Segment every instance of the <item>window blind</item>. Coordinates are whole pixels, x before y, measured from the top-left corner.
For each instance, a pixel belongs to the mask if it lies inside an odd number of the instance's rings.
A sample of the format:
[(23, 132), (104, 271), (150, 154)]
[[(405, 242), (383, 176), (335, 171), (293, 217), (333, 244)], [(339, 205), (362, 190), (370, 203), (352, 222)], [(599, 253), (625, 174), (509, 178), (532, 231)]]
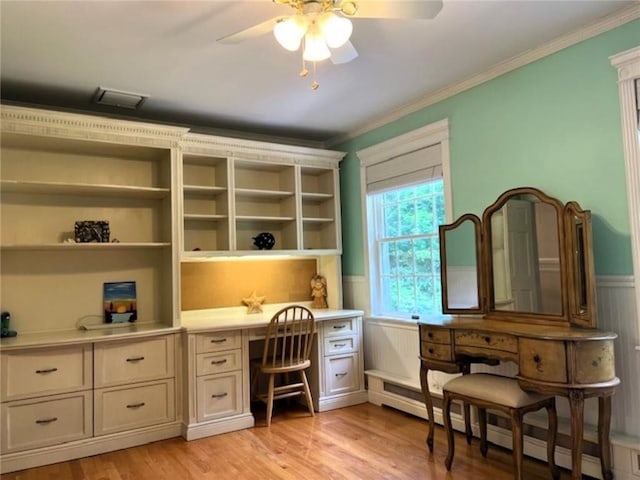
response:
[(369, 165), (365, 169), (367, 193), (379, 192), (405, 185), (413, 184), (443, 175), (442, 171), (441, 144), (436, 144)]

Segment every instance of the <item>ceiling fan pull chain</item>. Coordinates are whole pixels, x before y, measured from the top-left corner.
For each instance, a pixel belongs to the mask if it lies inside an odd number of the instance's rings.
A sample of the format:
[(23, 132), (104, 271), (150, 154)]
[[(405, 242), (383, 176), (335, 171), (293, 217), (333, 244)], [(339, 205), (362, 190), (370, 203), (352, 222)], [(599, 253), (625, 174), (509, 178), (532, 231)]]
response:
[(314, 60), (313, 65), (313, 81), (311, 85), (311, 89), (313, 90), (317, 90), (319, 86), (319, 83), (315, 80), (316, 76), (316, 63)]

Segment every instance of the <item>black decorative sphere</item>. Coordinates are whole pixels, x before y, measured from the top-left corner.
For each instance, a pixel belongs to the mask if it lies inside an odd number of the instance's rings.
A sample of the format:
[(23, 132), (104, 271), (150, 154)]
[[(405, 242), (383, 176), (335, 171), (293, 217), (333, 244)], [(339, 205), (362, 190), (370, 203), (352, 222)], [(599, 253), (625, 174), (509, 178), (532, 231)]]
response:
[(253, 242), (256, 247), (261, 250), (271, 250), (275, 244), (275, 239), (272, 233), (267, 232), (263, 232), (254, 237), (253, 238)]

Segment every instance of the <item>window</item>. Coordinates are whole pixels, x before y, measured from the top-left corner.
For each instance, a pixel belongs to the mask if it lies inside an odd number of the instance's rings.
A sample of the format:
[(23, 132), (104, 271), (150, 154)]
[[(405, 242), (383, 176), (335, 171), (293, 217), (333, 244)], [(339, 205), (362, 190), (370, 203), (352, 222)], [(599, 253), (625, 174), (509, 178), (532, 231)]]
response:
[(365, 211), (364, 220), (364, 232), (366, 236), (365, 265), (369, 297), (369, 315), (391, 318), (409, 318), (413, 315), (441, 314), (441, 292), (438, 226), (450, 218), (450, 208), (448, 180), (448, 121), (444, 120), (357, 152), (361, 162), (361, 182)]
[(368, 195), (368, 210), (372, 211), (373, 221), (369, 234), (372, 238), (372, 260), (376, 262), (373, 269), (377, 273), (371, 279), (378, 283), (371, 289), (377, 293), (372, 300), (372, 309), (378, 315), (398, 317), (409, 317), (413, 314), (430, 314), (441, 313), (441, 300), (438, 226), (445, 222), (444, 195), (444, 183), (441, 177), (410, 186), (403, 186), (379, 193)]

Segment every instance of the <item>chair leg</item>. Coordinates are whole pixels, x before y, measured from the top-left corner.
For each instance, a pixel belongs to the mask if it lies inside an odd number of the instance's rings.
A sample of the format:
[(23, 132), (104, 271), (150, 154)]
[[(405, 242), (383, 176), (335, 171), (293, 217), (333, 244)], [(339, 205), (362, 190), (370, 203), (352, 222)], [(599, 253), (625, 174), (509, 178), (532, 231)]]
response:
[(515, 480), (523, 480), (523, 438), (522, 413), (518, 410), (511, 409), (510, 413), (512, 424), (513, 455), (514, 467), (514, 476)]
[(480, 433), (480, 440), (481, 438), (480, 446), (480, 450), (483, 457), (487, 456), (488, 447), (487, 438), (487, 422), (486, 409), (478, 407), (478, 417)]
[(443, 418), (448, 444), (448, 448), (447, 455), (445, 461), (445, 465), (448, 471), (451, 469), (455, 448), (453, 428), (452, 427), (450, 414), (451, 406), (451, 399), (447, 392), (445, 392), (443, 402)]
[(273, 408), (274, 396), (274, 388), (275, 376), (272, 372), (269, 376), (269, 382), (267, 400), (267, 417), (266, 419), (267, 423), (267, 427), (270, 427)]
[(555, 462), (555, 449), (557, 437), (557, 426), (558, 422), (557, 417), (557, 412), (555, 406), (555, 398), (552, 398), (546, 408), (548, 416), (548, 426), (547, 449), (548, 462), (550, 471), (553, 479), (555, 480), (559, 480), (560, 476), (560, 472)]
[(471, 406), (467, 402), (463, 402), (464, 417), (465, 429), (466, 440), (468, 445), (471, 445), (473, 436), (471, 426)]
[(301, 369), (300, 373), (301, 379), (303, 383), (306, 400), (309, 411), (311, 414), (311, 416), (314, 416), (314, 410), (313, 401), (309, 385), (305, 371)]

